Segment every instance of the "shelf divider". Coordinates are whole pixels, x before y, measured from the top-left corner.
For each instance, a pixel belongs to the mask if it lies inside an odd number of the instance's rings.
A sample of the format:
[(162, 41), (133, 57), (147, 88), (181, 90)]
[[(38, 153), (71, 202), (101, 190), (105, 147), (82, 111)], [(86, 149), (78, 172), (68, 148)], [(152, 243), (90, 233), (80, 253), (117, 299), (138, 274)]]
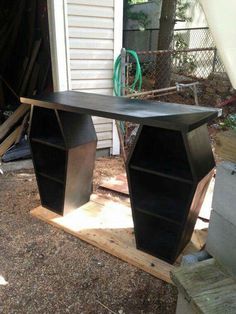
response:
[(41, 138), (37, 138), (33, 137), (32, 136), (31, 141), (46, 145), (52, 147), (57, 148), (62, 150), (66, 150), (65, 146), (56, 144), (52, 142), (49, 141), (49, 140)]
[(35, 171), (36, 175), (38, 175), (46, 178), (50, 180), (52, 180), (58, 183), (63, 184), (65, 183), (61, 180), (55, 177), (49, 175), (45, 173), (37, 171)]
[(148, 215), (151, 216), (158, 218), (159, 218), (166, 221), (170, 223), (172, 223), (179, 226), (183, 224), (181, 223), (176, 221), (170, 218), (166, 217), (162, 215), (156, 214), (158, 213), (149, 212), (149, 211), (136, 206), (136, 210), (143, 213)]
[(192, 180), (186, 179), (178, 176), (167, 174), (163, 172), (161, 172), (154, 170), (138, 166), (132, 164), (131, 163), (130, 168), (135, 170), (140, 171), (151, 174), (167, 178), (186, 183), (192, 184), (193, 182)]

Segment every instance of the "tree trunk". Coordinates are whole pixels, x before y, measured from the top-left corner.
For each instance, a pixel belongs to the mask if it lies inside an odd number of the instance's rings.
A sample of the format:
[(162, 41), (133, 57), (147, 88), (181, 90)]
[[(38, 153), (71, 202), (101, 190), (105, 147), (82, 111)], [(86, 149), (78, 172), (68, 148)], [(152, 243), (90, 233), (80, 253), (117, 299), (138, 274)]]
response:
[[(160, 29), (158, 39), (158, 50), (170, 50), (174, 33), (174, 29), (176, 12), (176, 6), (177, 0), (162, 0), (162, 5), (160, 23)], [(171, 72), (171, 54), (166, 53), (164, 54), (158, 54), (156, 61), (156, 69), (155, 88), (157, 89), (170, 86)]]

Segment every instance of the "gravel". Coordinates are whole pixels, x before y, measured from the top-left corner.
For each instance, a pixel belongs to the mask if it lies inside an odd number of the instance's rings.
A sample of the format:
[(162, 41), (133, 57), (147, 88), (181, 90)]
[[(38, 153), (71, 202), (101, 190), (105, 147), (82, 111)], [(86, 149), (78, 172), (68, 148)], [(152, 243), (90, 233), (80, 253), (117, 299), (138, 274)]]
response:
[[(32, 170), (26, 170), (0, 174), (0, 313), (71, 313), (88, 314), (107, 313), (128, 314), (175, 313), (177, 291), (175, 287), (160, 280), (82, 241), (31, 216), (28, 211), (40, 204), (35, 177)], [(97, 160), (94, 180), (96, 189), (99, 194), (98, 186), (101, 179), (118, 173), (123, 170), (122, 160), (115, 158), (101, 158)]]

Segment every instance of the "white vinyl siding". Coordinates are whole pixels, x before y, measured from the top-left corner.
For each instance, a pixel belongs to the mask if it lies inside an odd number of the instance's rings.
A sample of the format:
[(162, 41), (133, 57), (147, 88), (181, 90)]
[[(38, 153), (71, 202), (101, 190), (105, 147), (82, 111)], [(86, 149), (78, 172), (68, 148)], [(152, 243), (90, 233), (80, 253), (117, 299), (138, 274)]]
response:
[[(73, 90), (101, 94), (112, 95), (113, 91), (112, 74), (113, 76), (114, 47), (114, 10), (115, 0), (67, 0), (67, 13), (68, 35), (68, 61), (70, 76), (70, 88)], [(98, 149), (112, 147), (113, 125), (112, 120), (104, 118), (93, 117), (93, 119), (98, 139)]]

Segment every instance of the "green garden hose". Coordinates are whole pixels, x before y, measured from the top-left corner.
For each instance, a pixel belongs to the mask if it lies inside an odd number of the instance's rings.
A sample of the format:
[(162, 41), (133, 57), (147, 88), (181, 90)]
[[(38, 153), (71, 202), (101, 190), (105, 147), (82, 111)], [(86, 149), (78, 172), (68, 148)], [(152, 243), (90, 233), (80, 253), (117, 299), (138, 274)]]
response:
[[(136, 64), (136, 69), (133, 83), (132, 83), (130, 87), (128, 84), (124, 86), (122, 85), (121, 78), (121, 55), (118, 56), (116, 60), (114, 65), (113, 84), (114, 88), (114, 92), (116, 96), (121, 96), (121, 92), (123, 87), (124, 87), (133, 93), (136, 88), (136, 84), (138, 87), (138, 91), (140, 91), (142, 86), (142, 73), (140, 64), (138, 56), (136, 52), (132, 50), (126, 50), (126, 53), (131, 55), (134, 59)], [(123, 121), (116, 121), (118, 128), (119, 126), (120, 131), (118, 129), (118, 134), (121, 131), (124, 136), (125, 132), (125, 125)]]
[(114, 87), (114, 91), (116, 96), (121, 96), (121, 91), (123, 87), (124, 87), (132, 91), (132, 92), (136, 89), (136, 85), (139, 92), (140, 91), (142, 86), (142, 73), (140, 64), (139, 59), (137, 53), (133, 50), (128, 50), (130, 49), (126, 50), (126, 53), (130, 55), (134, 58), (136, 65), (136, 69), (133, 83), (129, 86), (128, 83), (126, 86), (122, 86), (121, 79), (121, 55), (118, 56), (115, 62), (114, 67), (113, 81)]

